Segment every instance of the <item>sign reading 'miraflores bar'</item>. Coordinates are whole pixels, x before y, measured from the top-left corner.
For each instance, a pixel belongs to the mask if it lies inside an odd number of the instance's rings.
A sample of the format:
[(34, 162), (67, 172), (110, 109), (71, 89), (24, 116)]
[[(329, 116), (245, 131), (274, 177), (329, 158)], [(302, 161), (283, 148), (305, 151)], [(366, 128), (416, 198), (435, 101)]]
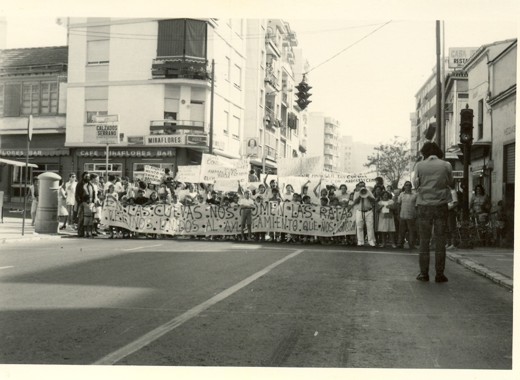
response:
[(205, 147), (208, 143), (208, 139), (207, 135), (197, 134), (180, 134), (176, 135), (153, 135), (145, 136), (144, 143), (145, 141), (145, 145), (163, 145), (172, 146), (195, 147)]

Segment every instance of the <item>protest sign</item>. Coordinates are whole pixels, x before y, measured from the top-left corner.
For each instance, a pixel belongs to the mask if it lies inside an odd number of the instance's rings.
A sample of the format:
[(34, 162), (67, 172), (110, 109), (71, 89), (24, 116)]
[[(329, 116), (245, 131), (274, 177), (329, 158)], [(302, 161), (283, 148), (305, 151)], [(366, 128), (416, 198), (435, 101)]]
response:
[(234, 181), (242, 180), (247, 181), (250, 168), (249, 160), (245, 159), (230, 159), (220, 156), (212, 155), (203, 153), (201, 163), (201, 182), (208, 183), (213, 183), (218, 180), (236, 180)]
[(162, 169), (149, 165), (145, 165), (144, 168), (144, 172), (143, 179), (145, 182), (149, 182), (155, 184), (159, 184), (161, 183), (165, 173), (164, 174), (164, 169)]
[(186, 165), (184, 166), (178, 166), (178, 172), (177, 170), (176, 180), (179, 181), (184, 182), (197, 183), (201, 182), (200, 179), (200, 174), (201, 166), (199, 165)]
[[(222, 206), (203, 204), (190, 206), (161, 204), (146, 206), (131, 205), (123, 206), (119, 203), (112, 202), (105, 205), (102, 214), (102, 223), (111, 226), (124, 228), (134, 232), (173, 235), (232, 235), (240, 233), (240, 209), (236, 206)], [(346, 208), (338, 207), (324, 207), (288, 202), (278, 204), (274, 202), (257, 203), (252, 212), (252, 232), (281, 232), (300, 235), (329, 237), (351, 235), (355, 235), (355, 219), (351, 211)]]

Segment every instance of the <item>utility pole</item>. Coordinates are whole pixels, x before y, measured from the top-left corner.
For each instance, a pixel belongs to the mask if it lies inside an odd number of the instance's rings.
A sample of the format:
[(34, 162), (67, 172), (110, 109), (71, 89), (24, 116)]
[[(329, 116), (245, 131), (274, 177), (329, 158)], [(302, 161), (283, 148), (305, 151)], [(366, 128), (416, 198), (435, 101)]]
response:
[(436, 142), (439, 147), (443, 146), (442, 145), (442, 131), (443, 127), (442, 122), (442, 103), (441, 80), (441, 62), (440, 58), (441, 54), (440, 31), (440, 22), (438, 19), (436, 22), (436, 57), (437, 61), (436, 68)]
[(215, 66), (215, 62), (213, 58), (212, 60), (211, 77), (211, 85), (210, 116), (209, 137), (209, 154), (213, 154), (213, 130), (214, 126), (213, 125), (214, 103), (214, 82)]

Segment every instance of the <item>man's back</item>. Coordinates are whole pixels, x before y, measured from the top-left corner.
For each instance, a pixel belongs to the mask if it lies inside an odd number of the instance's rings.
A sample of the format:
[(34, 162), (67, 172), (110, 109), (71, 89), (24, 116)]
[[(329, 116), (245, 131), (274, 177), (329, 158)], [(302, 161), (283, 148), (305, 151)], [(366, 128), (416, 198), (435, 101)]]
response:
[(436, 205), (447, 204), (450, 199), (450, 194), (449, 185), (453, 182), (451, 165), (447, 162), (440, 159), (433, 155), (428, 158), (418, 163), (415, 170), (415, 177), (417, 192), (418, 193), (417, 200), (417, 205)]

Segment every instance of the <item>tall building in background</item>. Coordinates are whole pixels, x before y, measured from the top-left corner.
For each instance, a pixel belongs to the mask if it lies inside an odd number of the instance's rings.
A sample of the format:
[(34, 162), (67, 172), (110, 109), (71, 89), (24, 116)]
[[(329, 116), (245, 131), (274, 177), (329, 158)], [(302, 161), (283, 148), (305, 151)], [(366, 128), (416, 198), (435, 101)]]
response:
[(339, 143), (338, 147), (339, 153), (339, 160), (338, 171), (348, 173), (353, 173), (353, 151), (354, 145), (352, 136), (341, 136), (339, 139)]
[(291, 30), (290, 25), (281, 19), (259, 20), (247, 20), (247, 34), (252, 37), (247, 39), (245, 110), (244, 139), (242, 143), (242, 157), (250, 157), (253, 167), (262, 170), (274, 171), (277, 167), (276, 161), (280, 158), (296, 157), (303, 153), (301, 149), (301, 143), (302, 130), (301, 126), (302, 112), (295, 103), (294, 88), (296, 84), (295, 67), (299, 67), (295, 54), (295, 48), (298, 43), (295, 32)]
[(325, 116), (324, 113), (318, 112), (310, 112), (308, 122), (308, 137), (311, 142), (306, 150), (309, 157), (318, 156), (324, 156), (324, 171), (338, 171), (340, 166), (339, 153), (339, 121), (330, 117)]

